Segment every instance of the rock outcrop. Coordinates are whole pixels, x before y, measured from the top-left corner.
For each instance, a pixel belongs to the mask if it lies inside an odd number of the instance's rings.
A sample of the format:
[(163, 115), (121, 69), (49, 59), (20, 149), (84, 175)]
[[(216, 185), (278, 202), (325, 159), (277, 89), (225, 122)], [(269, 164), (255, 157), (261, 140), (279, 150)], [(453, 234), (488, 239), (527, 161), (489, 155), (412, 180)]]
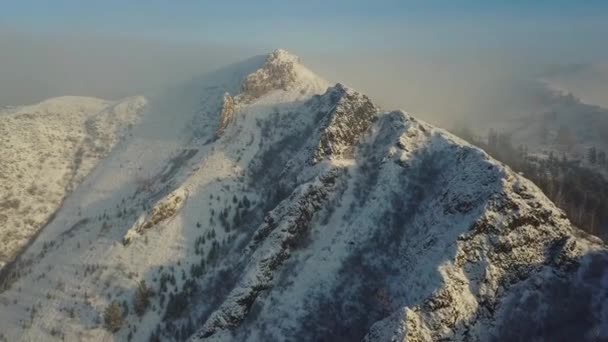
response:
[(321, 133), (318, 144), (313, 156), (313, 162), (317, 162), (327, 156), (341, 157), (342, 153), (350, 149), (351, 152), (357, 141), (369, 128), (378, 114), (378, 109), (370, 100), (367, 96), (347, 88), (340, 83), (329, 89), (327, 95), (336, 104), (331, 111), (322, 121), (319, 125)]
[(227, 93), (225, 93), (223, 99), (222, 106), (220, 114), (220, 119), (218, 127), (216, 131), (216, 136), (220, 137), (229, 124), (233, 121), (236, 104), (234, 99)]
[(250, 101), (263, 95), (272, 90), (287, 90), (296, 81), (297, 77), (295, 66), (299, 62), (299, 58), (288, 53), (287, 51), (279, 49), (270, 54), (267, 58), (265, 63), (262, 68), (247, 76), (244, 80), (242, 86), (242, 93), (245, 101)]
[(184, 189), (180, 189), (173, 192), (156, 204), (149, 213), (141, 216), (131, 229), (128, 230), (123, 239), (123, 244), (126, 245), (130, 244), (135, 238), (144, 234), (146, 230), (165, 222), (176, 215), (181, 209), (185, 203), (188, 197), (188, 191)]

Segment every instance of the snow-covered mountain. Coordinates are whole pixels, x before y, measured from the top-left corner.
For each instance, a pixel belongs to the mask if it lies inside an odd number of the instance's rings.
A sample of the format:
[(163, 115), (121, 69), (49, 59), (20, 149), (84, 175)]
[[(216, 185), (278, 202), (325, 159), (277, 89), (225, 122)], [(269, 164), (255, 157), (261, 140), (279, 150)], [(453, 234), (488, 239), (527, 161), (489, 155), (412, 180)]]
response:
[(145, 99), (136, 97), (114, 102), (82, 97), (61, 97), (47, 100), (35, 105), (13, 108), (0, 111), (0, 217), (0, 269), (28, 242), (49, 219), (59, 207), (66, 194), (73, 190), (100, 160), (105, 157), (119, 140), (127, 134), (131, 126), (137, 122), (139, 114), (145, 104)]
[[(5, 340), (84, 340), (303, 341), (567, 340), (595, 340), (608, 338), (607, 249), (599, 239), (582, 233), (530, 182), (489, 157), (485, 152), (402, 111), (383, 111), (366, 96), (341, 84), (331, 85), (303, 66), (298, 58), (280, 49), (267, 56), (255, 57), (176, 87), (153, 99), (128, 136), (70, 193), (57, 213), (20, 257), (1, 274), (0, 329)], [(113, 333), (104, 328), (104, 312), (113, 301), (121, 307), (120, 327)], [(137, 289), (143, 279), (154, 293), (143, 315), (135, 311)]]

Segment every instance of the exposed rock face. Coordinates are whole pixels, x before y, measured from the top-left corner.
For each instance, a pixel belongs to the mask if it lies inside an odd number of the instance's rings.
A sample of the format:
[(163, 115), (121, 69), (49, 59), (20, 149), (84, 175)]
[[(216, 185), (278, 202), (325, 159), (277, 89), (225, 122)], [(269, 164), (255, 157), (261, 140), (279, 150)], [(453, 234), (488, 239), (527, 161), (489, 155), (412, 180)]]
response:
[(336, 103), (334, 109), (325, 118), (320, 124), (321, 134), (318, 145), (314, 153), (313, 161), (317, 162), (327, 156), (332, 155), (340, 157), (342, 153), (352, 148), (363, 133), (367, 131), (378, 113), (378, 109), (374, 105), (367, 96), (347, 88), (338, 83), (335, 87), (329, 89), (325, 96), (328, 96)]
[(309, 186), (297, 190), (290, 200), (282, 202), (279, 206), (268, 214), (263, 225), (259, 227), (245, 251), (254, 261), (244, 272), (244, 286), (235, 288), (226, 299), (220, 308), (211, 315), (197, 336), (202, 337), (212, 336), (218, 329), (225, 329), (237, 327), (251, 308), (260, 292), (272, 288), (274, 275), (289, 257), (291, 249), (298, 245), (300, 239), (309, 232), (314, 215), (327, 202), (329, 193), (336, 185), (336, 179), (345, 171), (336, 168), (319, 177), (314, 183)]
[(278, 49), (268, 55), (262, 67), (245, 77), (241, 85), (241, 92), (232, 98), (227, 92), (224, 96), (220, 117), (220, 121), (216, 132), (216, 136), (221, 136), (226, 128), (233, 120), (234, 113), (238, 103), (250, 103), (267, 93), (273, 90), (288, 90), (296, 81), (298, 77), (297, 68), (300, 62), (299, 57), (293, 55), (282, 49)]
[(188, 197), (188, 191), (181, 189), (170, 194), (154, 206), (148, 215), (144, 215), (136, 222), (132, 228), (128, 230), (123, 240), (123, 244), (127, 245), (133, 241), (137, 236), (143, 235), (145, 231), (175, 216), (183, 206)]
[(233, 120), (235, 109), (236, 104), (233, 98), (227, 93), (225, 93), (223, 98), (223, 102), (220, 115), (220, 121), (218, 127), (216, 131), (216, 136), (221, 136), (226, 128)]
[(255, 72), (247, 76), (243, 82), (242, 87), (242, 92), (246, 100), (250, 100), (255, 99), (272, 90), (287, 90), (295, 81), (297, 77), (295, 69), (295, 65), (299, 62), (299, 58), (288, 53), (287, 51), (279, 49), (270, 54), (267, 58), (263, 67)]

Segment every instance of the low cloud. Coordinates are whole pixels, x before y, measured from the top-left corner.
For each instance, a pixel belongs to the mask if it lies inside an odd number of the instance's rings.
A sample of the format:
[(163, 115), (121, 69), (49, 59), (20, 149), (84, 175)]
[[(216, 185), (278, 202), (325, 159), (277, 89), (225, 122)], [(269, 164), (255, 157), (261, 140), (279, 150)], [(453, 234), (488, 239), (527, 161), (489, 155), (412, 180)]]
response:
[[(371, 96), (374, 101), (386, 109), (403, 109), (423, 119), (447, 128), (463, 122), (491, 121), (511, 115), (516, 116), (530, 109), (530, 96), (523, 96), (534, 81), (551, 79), (558, 86), (584, 91), (593, 99), (602, 98), (602, 89), (608, 89), (608, 77), (597, 77), (589, 63), (571, 64), (555, 64), (550, 56), (543, 56), (541, 48), (531, 57), (532, 52), (520, 47), (507, 54), (503, 50), (490, 52), (480, 49), (455, 49), (438, 52), (431, 49), (406, 49), (402, 45), (394, 49), (332, 49), (326, 51), (300, 46), (295, 41), (294, 46), (282, 46), (301, 56), (304, 63), (320, 75), (331, 81), (345, 83)], [(86, 34), (35, 35), (0, 29), (0, 44), (2, 51), (0, 58), (0, 106), (34, 103), (50, 97), (66, 95), (93, 96), (110, 99), (142, 94), (147, 95), (169, 85), (184, 81), (232, 62), (242, 60), (254, 55), (266, 53), (274, 47), (258, 47), (239, 45), (172, 43), (140, 39), (109, 37)], [(580, 56), (572, 55), (567, 61), (576, 61)]]

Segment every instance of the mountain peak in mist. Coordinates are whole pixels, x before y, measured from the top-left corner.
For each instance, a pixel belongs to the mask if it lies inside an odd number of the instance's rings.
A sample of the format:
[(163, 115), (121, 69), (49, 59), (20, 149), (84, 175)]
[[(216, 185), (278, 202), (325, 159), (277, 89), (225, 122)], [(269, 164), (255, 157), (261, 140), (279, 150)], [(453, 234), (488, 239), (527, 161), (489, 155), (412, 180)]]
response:
[(250, 100), (257, 98), (271, 90), (288, 90), (301, 75), (301, 69), (304, 69), (300, 64), (300, 58), (282, 49), (277, 49), (268, 55), (263, 66), (259, 69), (245, 78), (242, 85), (242, 92)]
[[(80, 140), (62, 139), (52, 146), (73, 146), (75, 164), (80, 154), (91, 155), (101, 146), (109, 150), (81, 183), (65, 196), (40, 233), (0, 275), (0, 329), (8, 340), (75, 340), (84, 335), (91, 340), (244, 341), (343, 341), (531, 340), (541, 336), (553, 341), (565, 336), (607, 337), (605, 276), (608, 254), (598, 239), (581, 234), (535, 185), (477, 148), (444, 131), (400, 111), (384, 111), (365, 95), (340, 84), (332, 86), (301, 64), (299, 58), (282, 49), (229, 66), (150, 100), (145, 112), (124, 123), (129, 130), (113, 129), (100, 136), (98, 121), (82, 124), (96, 140), (84, 135)], [(2, 202), (14, 217), (21, 215), (19, 203)], [(99, 324), (109, 311), (115, 316), (110, 329)], [(39, 120), (28, 115), (15, 120)], [(14, 177), (21, 190), (27, 187)], [(41, 190), (31, 189), (35, 199)], [(106, 140), (117, 143), (101, 145)]]
[(296, 63), (300, 63), (300, 57), (282, 48), (278, 48), (268, 54), (268, 61), (273, 60), (279, 60), (290, 61)]

